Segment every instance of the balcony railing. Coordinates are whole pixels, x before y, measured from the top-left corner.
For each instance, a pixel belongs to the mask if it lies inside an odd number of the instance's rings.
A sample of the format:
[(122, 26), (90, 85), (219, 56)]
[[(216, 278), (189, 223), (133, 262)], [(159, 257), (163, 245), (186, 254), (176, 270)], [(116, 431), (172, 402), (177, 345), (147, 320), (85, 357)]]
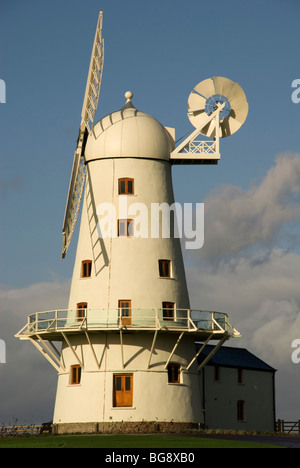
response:
[(69, 330), (72, 331), (90, 329), (106, 330), (109, 329), (121, 329), (126, 328), (131, 329), (168, 330), (205, 331), (220, 332), (227, 333), (230, 327), (227, 314), (218, 312), (187, 309), (174, 309), (173, 313), (170, 317), (170, 311), (163, 309), (126, 309), (125, 314), (123, 309), (117, 308), (115, 309), (103, 309), (99, 310), (89, 309), (69, 310), (71, 309), (55, 310), (35, 313), (28, 317), (28, 321), (24, 328), (19, 332), (19, 337), (43, 333), (52, 333)]
[(188, 146), (184, 149), (184, 152), (195, 154), (202, 153), (215, 153), (216, 151), (216, 143), (217, 142), (213, 141), (193, 140), (195, 141), (190, 142)]

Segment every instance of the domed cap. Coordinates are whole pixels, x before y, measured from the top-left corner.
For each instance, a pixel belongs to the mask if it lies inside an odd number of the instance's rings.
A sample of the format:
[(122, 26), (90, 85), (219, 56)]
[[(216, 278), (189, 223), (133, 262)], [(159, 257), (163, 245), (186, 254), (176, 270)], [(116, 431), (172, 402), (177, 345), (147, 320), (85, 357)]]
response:
[(174, 149), (175, 145), (174, 140), (168, 130), (154, 118), (136, 109), (131, 102), (133, 95), (129, 90), (125, 94), (127, 101), (122, 109), (106, 116), (96, 124), (88, 138), (85, 151), (85, 157), (86, 161), (105, 158), (122, 157), (147, 158), (169, 160), (170, 154)]

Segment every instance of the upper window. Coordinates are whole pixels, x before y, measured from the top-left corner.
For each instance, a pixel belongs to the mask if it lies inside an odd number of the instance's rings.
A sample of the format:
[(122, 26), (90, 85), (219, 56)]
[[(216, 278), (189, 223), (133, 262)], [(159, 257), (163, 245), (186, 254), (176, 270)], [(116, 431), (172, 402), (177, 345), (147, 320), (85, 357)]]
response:
[(159, 260), (159, 273), (160, 277), (169, 278), (171, 277), (171, 261), (169, 260)]
[(244, 375), (243, 370), (242, 368), (238, 368), (237, 371), (237, 375), (238, 379), (237, 379), (239, 384), (243, 384), (244, 382)]
[(168, 383), (180, 383), (180, 366), (179, 364), (171, 363), (168, 366)]
[(92, 261), (90, 260), (84, 260), (83, 262), (82, 260), (81, 277), (83, 278), (87, 278), (91, 277), (92, 263)]
[(123, 237), (129, 237), (133, 236), (133, 231), (134, 221), (131, 219), (121, 219), (119, 220), (118, 221), (118, 236)]
[(128, 178), (120, 178), (118, 181), (118, 185), (119, 195), (128, 194), (133, 195), (134, 193), (134, 179)]

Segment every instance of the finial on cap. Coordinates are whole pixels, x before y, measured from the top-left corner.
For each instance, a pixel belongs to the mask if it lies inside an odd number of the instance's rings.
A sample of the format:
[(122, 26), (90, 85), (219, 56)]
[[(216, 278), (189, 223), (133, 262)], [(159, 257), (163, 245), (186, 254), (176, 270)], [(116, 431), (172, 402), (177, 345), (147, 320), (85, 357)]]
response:
[(131, 91), (127, 91), (125, 94), (125, 98), (127, 99), (127, 102), (130, 102), (133, 96), (133, 93)]

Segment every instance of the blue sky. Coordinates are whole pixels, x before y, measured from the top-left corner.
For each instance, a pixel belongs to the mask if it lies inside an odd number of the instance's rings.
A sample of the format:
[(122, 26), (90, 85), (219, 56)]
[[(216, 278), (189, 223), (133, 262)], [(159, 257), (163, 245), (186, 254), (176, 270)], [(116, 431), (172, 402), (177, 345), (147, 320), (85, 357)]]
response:
[(186, 116), (188, 95), (197, 83), (212, 76), (224, 76), (238, 82), (245, 90), (249, 103), (249, 115), (246, 123), (238, 133), (222, 142), (222, 162), (218, 168), (174, 168), (175, 193), (177, 201), (202, 202), (207, 192), (217, 184), (226, 183), (247, 187), (250, 181), (263, 176), (277, 154), (285, 150), (296, 151), (299, 147), (299, 107), (291, 102), (291, 82), (299, 75), (299, 5), (297, 0), (250, 2), (230, 0), (224, 8), (224, 2), (184, 1), (86, 1), (83, 9), (81, 1), (12, 1), (1, 1), (1, 78), (5, 80), (7, 88), (7, 104), (1, 106), (1, 208), (6, 230), (2, 230), (1, 258), (6, 267), (0, 274), (0, 283), (23, 286), (44, 277), (45, 281), (57, 275), (71, 275), (73, 259), (71, 251), (64, 263), (60, 261), (61, 231), (70, 174), (97, 15), (100, 8), (104, 11), (105, 65), (97, 118), (123, 106), (125, 90), (133, 90), (135, 107), (159, 119), (164, 125), (175, 127), (177, 139), (193, 128)]
[[(222, 250), (217, 260), (210, 253), (220, 240), (214, 239), (207, 250), (195, 259), (186, 256), (187, 274), (191, 281), (191, 298), (198, 308), (231, 308), (239, 321), (239, 310), (245, 300), (244, 314), (262, 309), (257, 328), (253, 324), (248, 330), (249, 318), (241, 322), (250, 337), (244, 344), (263, 358), (270, 356), (262, 347), (263, 338), (256, 331), (266, 328), (274, 307), (285, 311), (292, 330), (298, 321), (300, 300), (290, 282), (299, 281), (299, 215), (296, 206), (286, 218), (282, 213), (299, 199), (299, 180), (295, 177), (292, 188), (289, 183), (290, 174), (298, 174), (297, 157), (288, 157), (300, 152), (300, 105), (292, 102), (292, 81), (300, 77), (299, 55), (300, 7), (299, 0), (234, 0), (209, 2), (200, 0), (138, 0), (85, 0), (51, 0), (0, 0), (0, 78), (6, 81), (6, 104), (0, 104), (0, 193), (1, 227), (0, 236), (1, 290), (4, 294), (2, 320), (11, 309), (15, 321), (0, 322), (0, 337), (9, 343), (8, 359), (17, 357), (19, 343), (10, 342), (9, 333), (13, 333), (25, 323), (27, 313), (35, 312), (34, 307), (54, 308), (64, 306), (51, 300), (64, 302), (72, 272), (76, 245), (76, 234), (65, 259), (61, 260), (61, 230), (93, 39), (99, 10), (104, 12), (105, 63), (100, 97), (96, 120), (124, 106), (124, 92), (130, 89), (134, 93), (133, 102), (137, 108), (153, 116), (165, 125), (176, 129), (176, 140), (193, 129), (186, 115), (188, 95), (197, 83), (213, 76), (224, 76), (238, 82), (245, 91), (249, 104), (249, 114), (244, 126), (234, 135), (221, 141), (221, 161), (217, 167), (173, 167), (175, 199), (181, 202), (204, 202), (215, 209), (209, 218), (223, 212), (217, 203), (216, 190), (229, 204), (233, 197), (223, 185), (235, 187), (235, 203), (246, 201), (245, 218), (256, 221), (248, 216), (252, 205), (260, 207), (261, 222), (268, 221), (263, 216), (280, 205), (268, 227), (274, 233), (260, 238), (258, 232), (254, 241), (244, 235), (245, 243), (233, 236), (237, 249), (228, 253)], [(272, 275), (274, 264), (287, 268), (281, 272), (285, 289), (280, 297), (272, 293), (272, 283), (259, 304), (250, 303), (247, 286), (255, 293), (252, 274), (257, 274), (262, 283)], [(232, 274), (234, 263), (236, 273), (245, 278), (240, 298), (231, 294), (232, 304), (227, 299), (228, 289), (238, 278)], [(196, 279), (204, 284), (213, 278), (218, 288), (217, 297), (203, 289), (199, 298)], [(290, 388), (299, 387), (299, 366), (289, 367)], [(292, 415), (296, 392), (290, 398), (290, 407), (280, 406), (282, 414)], [(16, 377), (8, 363), (3, 371), (9, 374), (6, 392)], [(292, 336), (288, 335), (282, 345), (287, 360)], [(54, 392), (55, 377), (46, 375), (47, 388)], [(291, 363), (268, 362), (275, 367), (287, 368)], [(264, 266), (265, 270), (253, 271), (254, 262)], [(40, 284), (49, 284), (47, 297), (46, 289), (37, 289)], [(12, 305), (20, 308), (18, 321)], [(241, 221), (232, 214), (232, 225)], [(283, 153), (285, 157), (280, 163), (275, 159)], [(271, 189), (279, 186), (283, 188), (274, 194)], [(278, 316), (285, 324), (285, 316)], [(294, 338), (300, 338), (300, 329)], [(36, 361), (42, 370), (44, 364)]]

